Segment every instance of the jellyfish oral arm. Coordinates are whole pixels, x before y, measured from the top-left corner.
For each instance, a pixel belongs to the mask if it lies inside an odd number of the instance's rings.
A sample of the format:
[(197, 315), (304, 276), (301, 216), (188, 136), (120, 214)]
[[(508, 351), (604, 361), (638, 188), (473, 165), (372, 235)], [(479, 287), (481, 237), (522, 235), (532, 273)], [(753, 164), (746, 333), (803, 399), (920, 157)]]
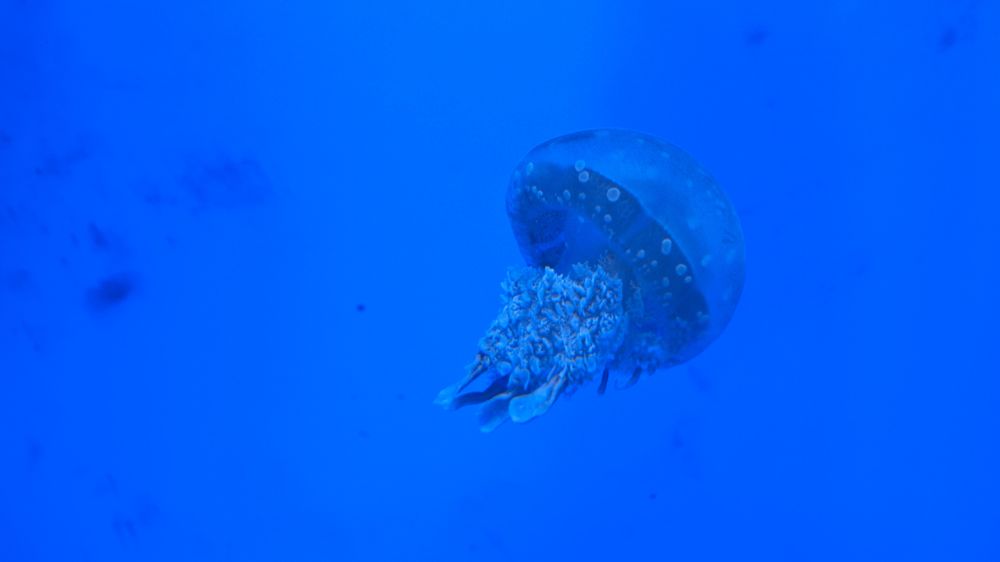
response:
[[(584, 385), (603, 373), (623, 342), (628, 321), (623, 305), (622, 282), (599, 266), (576, 264), (565, 275), (548, 268), (527, 267), (511, 269), (502, 285), (504, 305), (480, 343), (480, 351), (468, 374), (459, 382), (441, 391), (435, 403), (449, 409), (474, 404), (484, 404), (480, 411), (480, 428), (487, 432), (507, 420), (523, 423), (544, 414), (561, 395)], [(489, 381), (487, 390), (462, 393), (477, 379), (485, 376)]]

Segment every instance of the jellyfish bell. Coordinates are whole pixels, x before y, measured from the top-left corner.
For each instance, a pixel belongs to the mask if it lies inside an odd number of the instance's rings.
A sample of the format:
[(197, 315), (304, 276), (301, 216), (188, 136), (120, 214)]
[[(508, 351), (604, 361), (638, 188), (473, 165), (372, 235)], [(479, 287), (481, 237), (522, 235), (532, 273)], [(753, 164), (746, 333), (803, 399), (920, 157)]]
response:
[[(546, 412), (558, 398), (596, 380), (601, 393), (612, 376), (620, 387), (632, 385), (644, 375), (688, 361), (714, 342), (728, 324), (741, 295), (744, 277), (744, 242), (739, 220), (731, 204), (712, 177), (682, 150), (655, 137), (627, 130), (603, 129), (575, 133), (550, 140), (534, 148), (514, 170), (507, 192), (507, 209), (513, 232), (527, 266), (510, 270), (502, 286), (503, 306), (480, 343), (479, 352), (464, 379), (440, 392), (436, 402), (451, 409), (480, 403), (480, 427), (488, 432), (506, 421), (526, 422)], [(487, 379), (485, 391), (465, 391), (479, 378)]]

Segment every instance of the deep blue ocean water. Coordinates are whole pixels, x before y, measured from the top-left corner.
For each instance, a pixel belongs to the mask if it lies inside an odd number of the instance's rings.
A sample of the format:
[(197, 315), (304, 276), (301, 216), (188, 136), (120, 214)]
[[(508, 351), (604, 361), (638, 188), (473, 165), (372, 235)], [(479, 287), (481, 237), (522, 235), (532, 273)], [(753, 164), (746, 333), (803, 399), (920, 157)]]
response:
[[(235, 561), (555, 561), (559, 560), (1000, 561), (1000, 358), (997, 323), (1000, 277), (1000, 4), (989, 0), (786, 2), (567, 1), (563, 2), (81, 2), (0, 0), (0, 561), (230, 560)], [(472, 411), (447, 412), (432, 403), (439, 389), (461, 377), (499, 306), (500, 283), (508, 267), (523, 263), (505, 214), (504, 193), (514, 166), (535, 145), (558, 135), (599, 126), (643, 130), (684, 148), (714, 175), (738, 211), (746, 238), (746, 286), (732, 322), (715, 344), (689, 363), (645, 377), (628, 391), (578, 392), (535, 421), (480, 434)]]

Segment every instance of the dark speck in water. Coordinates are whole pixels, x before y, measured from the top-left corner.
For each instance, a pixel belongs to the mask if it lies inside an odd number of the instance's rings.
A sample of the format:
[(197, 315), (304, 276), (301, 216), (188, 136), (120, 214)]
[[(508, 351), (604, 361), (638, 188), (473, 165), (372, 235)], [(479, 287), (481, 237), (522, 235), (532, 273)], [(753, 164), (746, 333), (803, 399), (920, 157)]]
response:
[(33, 438), (29, 438), (26, 445), (26, 449), (27, 463), (29, 471), (33, 471), (39, 467), (44, 455), (44, 449), (39, 441)]
[(160, 515), (160, 510), (157, 504), (150, 498), (145, 496), (141, 496), (136, 500), (135, 513), (135, 519), (138, 524), (142, 526), (149, 526), (156, 522)]
[(90, 152), (88, 148), (85, 144), (81, 144), (70, 150), (60, 154), (49, 154), (43, 157), (40, 164), (34, 168), (35, 175), (42, 177), (59, 177), (64, 176), (71, 172), (78, 164), (90, 157)]
[(365, 312), (366, 310), (366, 305), (362, 303), (360, 303), (356, 305), (356, 311), (359, 312)]
[(0, 148), (4, 148), (10, 145), (12, 141), (11, 137), (4, 131), (0, 131)]
[(648, 496), (649, 500), (655, 500), (657, 499), (657, 495), (655, 492), (651, 492)]
[(765, 28), (761, 26), (755, 26), (747, 31), (744, 38), (744, 41), (747, 46), (754, 47), (759, 46), (765, 43), (769, 36), (769, 31)]
[(43, 338), (38, 328), (22, 320), (19, 327), (14, 327), (14, 333), (22, 333), (26, 339), (36, 353), (41, 354), (43, 353)]
[(181, 179), (188, 194), (199, 207), (224, 208), (237, 208), (262, 203), (271, 195), (273, 187), (267, 174), (256, 159), (248, 157), (239, 158), (222, 157), (192, 168)]
[(92, 244), (98, 249), (105, 249), (108, 245), (108, 238), (102, 229), (97, 226), (94, 222), (90, 222), (88, 226), (88, 230)]
[(136, 526), (132, 519), (125, 515), (121, 514), (115, 514), (112, 523), (113, 530), (120, 540), (130, 540), (136, 538)]
[(948, 27), (940, 34), (938, 45), (940, 53), (951, 49), (958, 42), (958, 32), (956, 28), (952, 27)]
[(118, 485), (117, 480), (113, 474), (109, 473), (105, 473), (98, 481), (95, 490), (98, 495), (104, 497), (117, 495), (118, 491)]
[(88, 290), (87, 295), (88, 302), (93, 310), (98, 311), (103, 311), (124, 302), (131, 295), (135, 288), (135, 280), (132, 275), (125, 273), (120, 273), (109, 276), (102, 280), (96, 285)]
[(22, 268), (18, 268), (6, 275), (5, 284), (6, 288), (13, 292), (22, 292), (28, 289), (32, 286), (32, 274), (26, 269)]
[(157, 186), (145, 186), (140, 189), (140, 196), (145, 203), (154, 207), (165, 206), (175, 206), (178, 202), (177, 197), (163, 192)]

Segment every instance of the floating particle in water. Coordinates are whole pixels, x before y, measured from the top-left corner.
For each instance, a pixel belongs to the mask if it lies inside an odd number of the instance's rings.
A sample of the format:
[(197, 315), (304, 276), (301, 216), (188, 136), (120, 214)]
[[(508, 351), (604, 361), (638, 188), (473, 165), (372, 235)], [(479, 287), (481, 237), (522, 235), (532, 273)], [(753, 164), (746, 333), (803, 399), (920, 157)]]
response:
[[(507, 190), (507, 209), (515, 238), (528, 267), (510, 269), (502, 285), (503, 307), (480, 343), (478, 353), (465, 378), (440, 392), (435, 402), (449, 409), (480, 404), (480, 428), (488, 432), (506, 421), (525, 422), (544, 414), (559, 397), (599, 379), (599, 393), (607, 387), (608, 372), (619, 381), (619, 388), (631, 386), (643, 375), (680, 364), (696, 356), (721, 334), (734, 312), (744, 284), (744, 242), (739, 220), (727, 197), (705, 171), (682, 150), (654, 137), (625, 130), (596, 130), (559, 137), (534, 148), (524, 160), (531, 163), (531, 183), (516, 170)], [(465, 391), (481, 377), (486, 383), (485, 390)]]
[(750, 47), (757, 47), (763, 45), (768, 40), (770, 33), (766, 27), (758, 25), (759, 26), (754, 26), (747, 30), (744, 36), (744, 44)]
[(271, 196), (273, 189), (270, 179), (259, 162), (251, 157), (233, 157), (226, 156), (192, 165), (183, 176), (181, 182), (183, 190), (198, 208), (218, 208), (231, 209), (256, 205), (264, 202)]
[(81, 140), (75, 145), (66, 150), (46, 153), (41, 157), (39, 163), (35, 166), (33, 171), (35, 175), (41, 178), (53, 178), (67, 176), (72, 172), (83, 162), (92, 156), (90, 144)]
[(952, 49), (958, 41), (959, 35), (957, 28), (950, 26), (942, 31), (939, 37), (938, 46), (939, 51), (943, 52)]
[(356, 305), (355, 310), (360, 313), (366, 311), (367, 309), (366, 305), (364, 303), (360, 303)]
[(87, 291), (87, 301), (93, 311), (103, 311), (118, 305), (125, 301), (134, 291), (136, 286), (135, 276), (129, 273), (119, 273), (103, 278)]
[(15, 293), (21, 293), (31, 288), (34, 284), (33, 277), (30, 271), (25, 268), (17, 268), (4, 275), (4, 287), (8, 290)]
[(95, 493), (100, 497), (117, 496), (119, 489), (117, 478), (111, 472), (105, 472), (98, 480), (95, 486)]
[(937, 49), (940, 54), (956, 48), (958, 44), (974, 38), (983, 2), (979, 0), (965, 0), (946, 3), (951, 13), (947, 18), (948, 22), (943, 27), (937, 37)]
[(88, 223), (88, 232), (92, 245), (97, 249), (101, 250), (106, 249), (109, 243), (108, 238), (104, 231), (93, 222)]
[(134, 540), (137, 536), (137, 526), (130, 516), (120, 513), (116, 513), (112, 518), (112, 528), (116, 536), (122, 541), (129, 541)]
[(155, 523), (160, 517), (161, 511), (158, 503), (154, 501), (152, 497), (144, 494), (135, 498), (133, 502), (132, 509), (134, 519), (143, 527), (147, 527)]
[(45, 453), (44, 447), (38, 439), (31, 437), (27, 439), (26, 448), (26, 453), (27, 467), (29, 472), (34, 472), (40, 465), (44, 457)]

